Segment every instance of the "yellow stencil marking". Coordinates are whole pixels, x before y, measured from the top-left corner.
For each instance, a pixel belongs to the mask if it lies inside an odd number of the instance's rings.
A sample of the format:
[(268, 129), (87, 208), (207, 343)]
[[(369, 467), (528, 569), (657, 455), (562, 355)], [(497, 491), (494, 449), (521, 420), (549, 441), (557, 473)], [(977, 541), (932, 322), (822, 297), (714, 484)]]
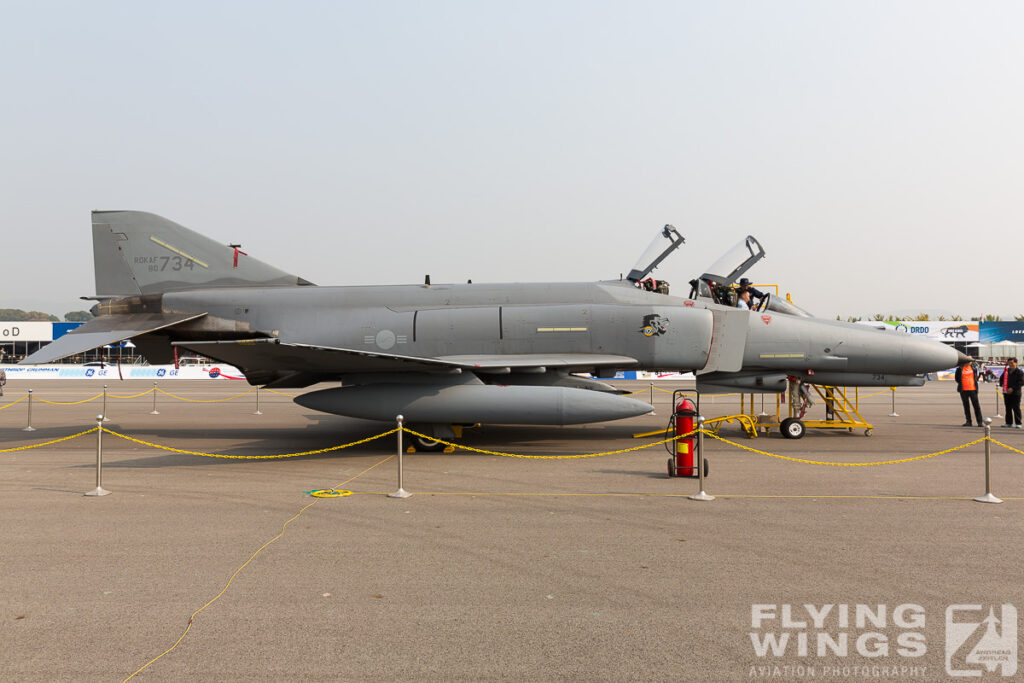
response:
[(192, 256), (180, 250), (153, 236), (149, 238), (155, 243), (185, 258), (190, 260), (204, 268), (209, 268), (208, 264), (207, 264)]

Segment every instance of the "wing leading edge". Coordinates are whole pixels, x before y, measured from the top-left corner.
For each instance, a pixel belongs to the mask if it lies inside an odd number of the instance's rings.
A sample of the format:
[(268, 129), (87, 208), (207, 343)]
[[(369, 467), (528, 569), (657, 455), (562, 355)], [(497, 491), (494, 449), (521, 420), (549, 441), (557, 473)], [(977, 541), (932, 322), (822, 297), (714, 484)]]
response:
[(179, 346), (243, 369), (251, 379), (260, 382), (268, 378), (267, 373), (274, 373), (276, 379), (272, 380), (275, 386), (306, 386), (323, 378), (342, 374), (384, 372), (420, 372), (437, 373), (466, 371), (488, 373), (505, 373), (515, 371), (542, 372), (549, 368), (572, 371), (600, 367), (627, 367), (639, 364), (636, 359), (624, 356), (589, 354), (539, 354), (427, 357), (417, 357), (303, 344), (285, 343), (273, 338), (192, 342), (188, 341), (174, 342)]

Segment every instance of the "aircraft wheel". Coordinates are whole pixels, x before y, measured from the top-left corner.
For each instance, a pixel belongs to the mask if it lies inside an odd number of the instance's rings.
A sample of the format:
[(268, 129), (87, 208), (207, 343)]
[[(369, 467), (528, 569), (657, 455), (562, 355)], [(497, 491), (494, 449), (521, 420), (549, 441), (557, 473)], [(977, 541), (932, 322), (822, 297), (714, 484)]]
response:
[(787, 418), (780, 424), (780, 431), (784, 438), (793, 439), (799, 439), (803, 437), (805, 432), (805, 426), (798, 418)]
[(440, 452), (445, 448), (445, 444), (437, 440), (416, 436), (412, 436), (412, 442), (417, 451), (424, 452)]

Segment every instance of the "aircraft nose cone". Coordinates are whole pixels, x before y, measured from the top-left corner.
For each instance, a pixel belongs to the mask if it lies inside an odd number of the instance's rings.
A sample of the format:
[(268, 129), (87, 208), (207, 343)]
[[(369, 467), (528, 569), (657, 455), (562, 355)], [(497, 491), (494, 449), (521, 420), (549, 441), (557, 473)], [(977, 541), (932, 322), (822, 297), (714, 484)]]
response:
[(955, 349), (940, 342), (920, 339), (909, 338), (904, 340), (903, 353), (903, 359), (906, 372), (916, 374), (932, 372), (949, 369), (956, 367), (966, 356)]

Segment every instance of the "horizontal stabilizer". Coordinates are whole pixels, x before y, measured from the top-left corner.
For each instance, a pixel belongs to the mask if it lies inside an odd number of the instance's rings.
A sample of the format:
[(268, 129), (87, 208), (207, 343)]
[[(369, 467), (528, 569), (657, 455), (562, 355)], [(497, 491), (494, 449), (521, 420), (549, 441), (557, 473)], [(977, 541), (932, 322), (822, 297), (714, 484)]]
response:
[(105, 345), (120, 342), (130, 338), (172, 326), (204, 316), (207, 313), (191, 314), (137, 313), (106, 315), (95, 318), (59, 338), (23, 360), (18, 365), (28, 365), (49, 363), (65, 357), (86, 352)]

